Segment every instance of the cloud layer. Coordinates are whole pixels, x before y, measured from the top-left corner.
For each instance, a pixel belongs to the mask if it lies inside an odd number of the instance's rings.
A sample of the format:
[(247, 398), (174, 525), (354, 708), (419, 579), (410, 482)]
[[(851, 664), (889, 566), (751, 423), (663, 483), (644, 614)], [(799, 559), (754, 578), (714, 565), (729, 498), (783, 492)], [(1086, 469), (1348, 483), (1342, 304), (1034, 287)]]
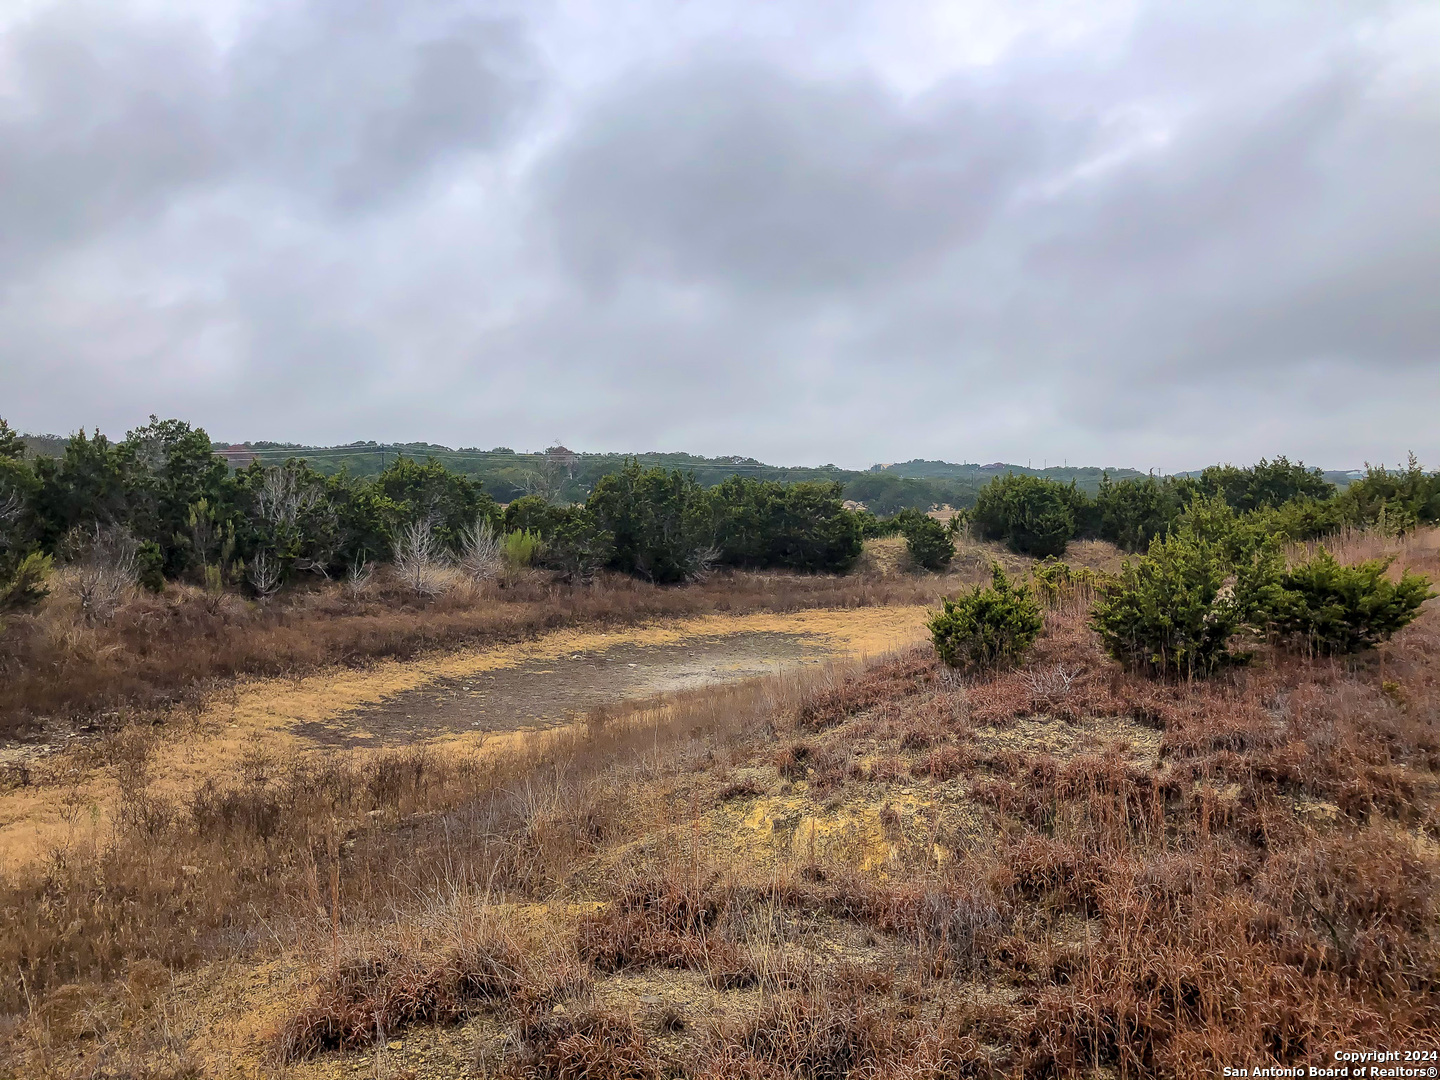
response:
[(0, 27), (0, 412), (25, 429), (126, 428), (153, 412), (189, 417), (223, 438), (425, 439), (452, 444), (682, 450), (856, 465), (916, 456), (1182, 467), (1284, 452), (1335, 467), (1415, 452), (1440, 463), (1440, 184), (1440, 14), (1429, 4), (886, 5), (557, 3), (513, 7), (446, 0), (255, 0), (229, 7), (37, 2)]

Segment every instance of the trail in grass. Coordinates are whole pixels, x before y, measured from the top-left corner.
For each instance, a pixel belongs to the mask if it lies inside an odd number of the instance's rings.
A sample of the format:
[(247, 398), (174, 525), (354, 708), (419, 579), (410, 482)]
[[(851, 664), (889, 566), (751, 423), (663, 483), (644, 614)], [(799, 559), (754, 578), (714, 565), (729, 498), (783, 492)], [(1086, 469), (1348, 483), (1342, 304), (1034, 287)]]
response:
[[(238, 684), (215, 698), (194, 722), (171, 724), (150, 754), (151, 793), (179, 799), (208, 778), (237, 778), (243, 762), (264, 767), (310, 753), (368, 753), (419, 743), (460, 751), (507, 745), (520, 733), (561, 725), (597, 707), (633, 702), (700, 685), (770, 675), (788, 666), (880, 655), (914, 643), (923, 632), (924, 608), (906, 606), (707, 616), (608, 630), (565, 630), (519, 644), (459, 651), (418, 660), (382, 662), (363, 669), (337, 669), (297, 679), (270, 679)], [(114, 766), (94, 756), (93, 748), (54, 755), (35, 769), (36, 782), (0, 794), (0, 867), (17, 867), (57, 847), (100, 839), (111, 829), (118, 793)]]

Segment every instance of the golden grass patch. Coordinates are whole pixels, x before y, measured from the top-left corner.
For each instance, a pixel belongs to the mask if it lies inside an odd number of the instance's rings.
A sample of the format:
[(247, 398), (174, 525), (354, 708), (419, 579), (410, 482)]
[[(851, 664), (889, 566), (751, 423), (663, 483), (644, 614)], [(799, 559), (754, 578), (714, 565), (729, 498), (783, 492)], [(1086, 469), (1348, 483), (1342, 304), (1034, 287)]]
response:
[[(263, 679), (239, 683), (216, 695), (194, 721), (167, 726), (148, 757), (152, 793), (165, 798), (180, 798), (211, 777), (230, 775), (249, 764), (258, 767), (317, 749), (293, 730), (299, 724), (327, 725), (349, 712), (440, 680), (474, 676), (535, 661), (560, 660), (579, 652), (600, 652), (617, 645), (660, 647), (741, 634), (801, 634), (813, 639), (821, 653), (840, 660), (876, 657), (913, 643), (923, 633), (924, 607), (819, 609), (783, 614), (708, 615), (606, 631), (559, 630), (530, 642), (462, 651), (413, 661), (381, 661), (363, 669), (338, 668), (294, 679)], [(66, 779), (14, 788), (0, 795), (0, 869), (14, 869), (61, 845), (102, 843), (114, 827), (114, 810), (121, 791), (114, 766), (89, 767), (60, 753), (49, 758), (37, 772)], [(446, 751), (500, 753), (545, 736), (522, 732), (465, 732), (440, 735), (433, 742)], [(383, 748), (356, 750), (362, 756)]]

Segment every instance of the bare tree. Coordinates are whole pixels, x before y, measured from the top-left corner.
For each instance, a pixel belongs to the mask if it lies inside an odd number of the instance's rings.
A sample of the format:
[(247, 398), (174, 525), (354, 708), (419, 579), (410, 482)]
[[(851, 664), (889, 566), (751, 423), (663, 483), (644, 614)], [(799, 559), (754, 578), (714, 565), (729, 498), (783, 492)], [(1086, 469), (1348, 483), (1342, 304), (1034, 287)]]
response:
[(394, 543), (393, 562), (396, 575), (410, 590), (420, 596), (433, 597), (445, 592), (450, 583), (446, 571), (447, 556), (443, 546), (435, 536), (431, 522), (422, 519), (402, 528)]
[(556, 440), (555, 444), (547, 448), (544, 453), (546, 465), (556, 473), (558, 479), (573, 479), (575, 468), (579, 461), (578, 456)]
[(74, 553), (70, 561), (76, 594), (87, 622), (109, 622), (120, 604), (135, 587), (139, 579), (138, 541), (124, 528), (117, 525), (103, 527), (96, 523), (93, 532), (86, 531), (70, 538), (67, 544)]
[(322, 488), (293, 463), (266, 469), (261, 485), (255, 493), (255, 514), (278, 543), (281, 537), (304, 536), (306, 549), (293, 560), (293, 569), (303, 572), (313, 572), (328, 578), (328, 565), (334, 554), (337, 541), (335, 525), (336, 515)]
[(557, 440), (556, 444), (546, 449), (540, 463), (539, 473), (541, 490), (536, 492), (545, 496), (549, 502), (556, 500), (559, 496), (564, 484), (574, 478), (574, 471), (579, 459), (574, 453), (562, 445)]
[(0, 498), (0, 525), (8, 524), (19, 517), (23, 507), (19, 494), (15, 492), (10, 492), (4, 498)]
[(300, 470), (288, 464), (267, 469), (260, 487), (255, 494), (256, 515), (266, 523), (276, 527), (294, 529), (300, 518), (317, 503), (321, 495), (315, 486), (307, 483)]
[(709, 575), (720, 556), (720, 550), (712, 545), (697, 548), (687, 554), (685, 561), (686, 580), (693, 582), (701, 581)]
[(362, 555), (357, 555), (352, 562), (347, 572), (346, 579), (346, 586), (352, 600), (358, 601), (368, 589), (372, 579), (374, 570), (374, 564), (363, 559)]
[(247, 568), (247, 577), (256, 594), (262, 598), (267, 598), (275, 593), (281, 584), (282, 566), (279, 559), (260, 549), (252, 558)]
[(539, 496), (547, 502), (553, 502), (558, 490), (553, 473), (547, 469), (543, 466), (537, 470), (525, 470), (521, 475), (520, 482), (526, 494), (530, 496)]
[(478, 516), (474, 523), (461, 531), (462, 548), (459, 567), (475, 581), (483, 581), (496, 577), (503, 567), (504, 561), (501, 542), (488, 520)]
[(0, 554), (8, 550), (11, 543), (10, 533), (11, 526), (20, 516), (24, 506), (17, 492), (11, 492), (0, 498)]

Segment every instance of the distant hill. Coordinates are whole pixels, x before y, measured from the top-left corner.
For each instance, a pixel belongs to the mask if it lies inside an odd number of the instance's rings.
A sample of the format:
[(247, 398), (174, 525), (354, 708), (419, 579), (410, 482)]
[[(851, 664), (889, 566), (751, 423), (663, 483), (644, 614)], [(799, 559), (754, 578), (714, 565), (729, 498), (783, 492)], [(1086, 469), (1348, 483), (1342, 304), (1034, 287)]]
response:
[[(646, 467), (658, 466), (692, 472), (703, 486), (711, 486), (736, 475), (776, 481), (828, 480), (843, 484), (844, 496), (883, 516), (909, 507), (923, 510), (938, 506), (967, 507), (973, 505), (978, 491), (994, 477), (1008, 473), (1038, 476), (1070, 484), (1094, 496), (1105, 473), (1115, 480), (1146, 475), (1138, 470), (1118, 467), (1056, 466), (1037, 469), (1001, 462), (982, 464), (920, 459), (875, 465), (864, 471), (842, 469), (830, 464), (817, 467), (771, 465), (741, 454), (705, 457), (682, 452), (644, 452), (632, 454), (596, 454), (571, 451), (561, 446), (523, 453), (504, 446), (486, 449), (419, 442), (381, 444), (370, 440), (326, 447), (269, 440), (231, 444), (216, 441), (214, 450), (239, 469), (254, 461), (279, 464), (292, 457), (305, 460), (321, 473), (334, 474), (344, 470), (358, 477), (372, 477), (401, 456), (422, 461), (433, 456), (449, 469), (481, 481), (492, 496), (504, 503), (534, 492), (562, 501), (582, 501), (601, 476), (618, 471), (632, 457)], [(68, 439), (54, 435), (23, 434), (31, 455), (60, 456)], [(1327, 471), (1324, 478), (1342, 488), (1364, 473), (1358, 470)], [(1200, 475), (1200, 470), (1175, 475)]]
[(57, 457), (63, 454), (68, 439), (60, 436), (45, 434), (21, 434), (20, 438), (25, 445), (28, 454), (35, 456)]
[[(1092, 495), (1098, 490), (1101, 476), (1107, 473), (1113, 481), (1147, 475), (1142, 471), (1119, 467), (1050, 467), (1037, 470), (1008, 463), (974, 464), (915, 459), (904, 463), (873, 465), (869, 471), (873, 473), (885, 473), (906, 478), (986, 482), (991, 477), (1008, 473), (1040, 476), (1068, 484), (1073, 480), (1079, 488)], [(1324, 479), (1342, 489), (1355, 480), (1365, 476), (1364, 470), (1327, 470), (1323, 472)], [(1170, 474), (1177, 477), (1200, 477), (1203, 468)]]
[(885, 473), (904, 478), (960, 481), (982, 485), (995, 476), (1011, 473), (1038, 476), (1068, 484), (1074, 481), (1079, 488), (1092, 495), (1098, 490), (1102, 475), (1108, 473), (1113, 481), (1146, 474), (1133, 469), (1112, 467), (1075, 467), (1061, 466), (1036, 469), (1006, 463), (976, 464), (915, 459), (907, 462), (872, 466), (870, 473)]
[(1348, 484), (1365, 476), (1364, 470), (1355, 470), (1333, 471), (1328, 470), (1323, 472), (1324, 479), (1343, 490)]
[[(966, 507), (972, 505), (980, 488), (995, 476), (1014, 471), (1069, 482), (1093, 495), (1105, 470), (1097, 467), (1056, 467), (1037, 470), (1002, 463), (979, 465), (917, 460), (896, 465), (880, 465), (862, 472), (829, 465), (816, 467), (778, 466), (740, 455), (706, 457), (680, 452), (645, 452), (633, 454), (596, 454), (573, 452), (560, 445), (536, 452), (518, 452), (508, 447), (485, 449), (424, 443), (382, 444), (367, 441), (325, 448), (274, 442), (250, 442), (216, 447), (239, 468), (253, 459), (279, 463), (290, 457), (302, 458), (319, 471), (333, 474), (343, 469), (356, 476), (374, 476), (399, 455), (416, 459), (435, 458), (451, 470), (479, 479), (496, 499), (506, 502), (533, 492), (566, 501), (582, 501), (600, 477), (619, 470), (632, 457), (646, 467), (656, 466), (692, 472), (703, 486), (711, 486), (735, 475), (778, 481), (828, 480), (842, 483), (845, 497), (881, 515), (908, 508), (927, 509), (937, 506)], [(1109, 469), (1112, 479), (1143, 475), (1132, 469)]]
[(566, 501), (581, 501), (601, 476), (618, 471), (632, 457), (645, 467), (655, 466), (692, 472), (702, 485), (711, 486), (737, 474), (763, 480), (833, 480), (843, 483), (862, 474), (831, 465), (816, 467), (788, 467), (771, 465), (740, 455), (704, 457), (682, 452), (643, 452), (631, 454), (598, 454), (574, 452), (560, 445), (535, 452), (518, 452), (508, 447), (485, 449), (470, 447), (455, 448), (422, 442), (394, 444), (363, 442), (325, 447), (261, 441), (235, 444), (216, 449), (241, 466), (252, 458), (268, 463), (279, 463), (291, 457), (304, 459), (316, 470), (329, 474), (344, 470), (361, 477), (373, 476), (401, 456), (417, 460), (435, 458), (451, 470), (481, 480), (493, 496), (504, 503), (530, 493), (540, 493)]

